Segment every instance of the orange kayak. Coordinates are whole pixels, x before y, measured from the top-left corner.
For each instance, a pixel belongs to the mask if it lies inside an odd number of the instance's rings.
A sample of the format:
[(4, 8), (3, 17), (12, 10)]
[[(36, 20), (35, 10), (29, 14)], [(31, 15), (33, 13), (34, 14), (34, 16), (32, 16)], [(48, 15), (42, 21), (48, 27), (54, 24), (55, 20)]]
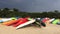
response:
[(21, 18), (20, 18), (16, 20), (11, 20), (7, 22), (1, 23), (4, 25), (10, 26), (11, 25), (15, 24), (19, 22)]
[(15, 21), (17, 20), (11, 20), (7, 22), (4, 22), (1, 24), (9, 26), (10, 25), (17, 22)]

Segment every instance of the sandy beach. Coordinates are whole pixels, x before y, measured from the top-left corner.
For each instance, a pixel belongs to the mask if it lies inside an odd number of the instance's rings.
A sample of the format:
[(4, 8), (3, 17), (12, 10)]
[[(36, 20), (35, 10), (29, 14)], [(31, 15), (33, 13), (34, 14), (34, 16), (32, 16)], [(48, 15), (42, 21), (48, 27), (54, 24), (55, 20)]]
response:
[(60, 34), (60, 25), (56, 25), (50, 24), (46, 26), (48, 27), (43, 27), (41, 28), (33, 26), (31, 26), (23, 28), (16, 30), (15, 27), (2, 25), (0, 23), (0, 34)]

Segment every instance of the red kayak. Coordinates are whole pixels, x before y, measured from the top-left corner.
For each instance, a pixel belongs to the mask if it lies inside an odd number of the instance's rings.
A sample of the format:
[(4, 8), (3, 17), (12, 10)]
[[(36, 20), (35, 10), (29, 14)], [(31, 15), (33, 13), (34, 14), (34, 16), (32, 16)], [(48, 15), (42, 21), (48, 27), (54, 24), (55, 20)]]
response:
[(49, 18), (45, 18), (41, 21), (44, 23), (48, 20), (49, 20)]
[(13, 24), (13, 28), (14, 27), (20, 26), (19, 25), (24, 23), (28, 21), (29, 20), (25, 18), (21, 18), (19, 22), (15, 24)]

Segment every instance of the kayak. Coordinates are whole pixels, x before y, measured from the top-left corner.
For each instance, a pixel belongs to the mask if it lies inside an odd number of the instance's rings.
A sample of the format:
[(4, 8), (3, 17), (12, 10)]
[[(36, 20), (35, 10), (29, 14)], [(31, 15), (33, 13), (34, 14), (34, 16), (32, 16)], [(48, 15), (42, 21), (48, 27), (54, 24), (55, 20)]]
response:
[(16, 27), (16, 29), (18, 29), (24, 26), (31, 24), (35, 22), (35, 19), (32, 19), (32, 20), (19, 25), (19, 26)]
[(10, 25), (16, 23), (16, 20), (9, 20), (11, 21), (4, 22), (1, 24), (9, 26)]
[(8, 26), (11, 25), (12, 25), (20, 21), (21, 18), (20, 18), (16, 20), (12, 20), (5, 22), (1, 23)]
[(51, 19), (46, 22), (49, 23), (51, 24), (55, 19), (56, 18), (54, 18)]
[(41, 21), (43, 18), (36, 18), (36, 20), (35, 24), (40, 27), (42, 27), (40, 26), (46, 27), (46, 24)]
[(42, 21), (44, 23), (46, 23), (47, 20), (49, 20), (49, 18), (43, 18)]
[(21, 18), (20, 21), (15, 24), (13, 24), (13, 28), (14, 27), (20, 26), (19, 25), (24, 23), (28, 21), (29, 20), (25, 18)]
[(60, 22), (58, 22), (57, 25), (60, 25)]
[(51, 22), (56, 19), (54, 18), (53, 18), (49, 20)]
[(57, 24), (59, 21), (59, 19), (57, 19), (53, 21), (52, 24)]
[(16, 18), (2, 18), (1, 20), (0, 18), (0, 22), (4, 22), (12, 20), (16, 20)]

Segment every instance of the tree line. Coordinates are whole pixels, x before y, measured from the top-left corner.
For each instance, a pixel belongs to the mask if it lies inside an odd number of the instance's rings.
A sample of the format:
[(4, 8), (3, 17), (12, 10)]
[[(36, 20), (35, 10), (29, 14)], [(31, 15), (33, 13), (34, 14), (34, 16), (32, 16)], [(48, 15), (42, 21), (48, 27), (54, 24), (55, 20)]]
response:
[(45, 17), (54, 18), (60, 18), (60, 12), (58, 10), (45, 12), (34, 13), (30, 13), (17, 10), (19, 9), (14, 8), (11, 10), (8, 8), (7, 8), (2, 9), (4, 10), (0, 9), (0, 17), (23, 17), (30, 16), (35, 18), (36, 17), (40, 17), (41, 18)]

